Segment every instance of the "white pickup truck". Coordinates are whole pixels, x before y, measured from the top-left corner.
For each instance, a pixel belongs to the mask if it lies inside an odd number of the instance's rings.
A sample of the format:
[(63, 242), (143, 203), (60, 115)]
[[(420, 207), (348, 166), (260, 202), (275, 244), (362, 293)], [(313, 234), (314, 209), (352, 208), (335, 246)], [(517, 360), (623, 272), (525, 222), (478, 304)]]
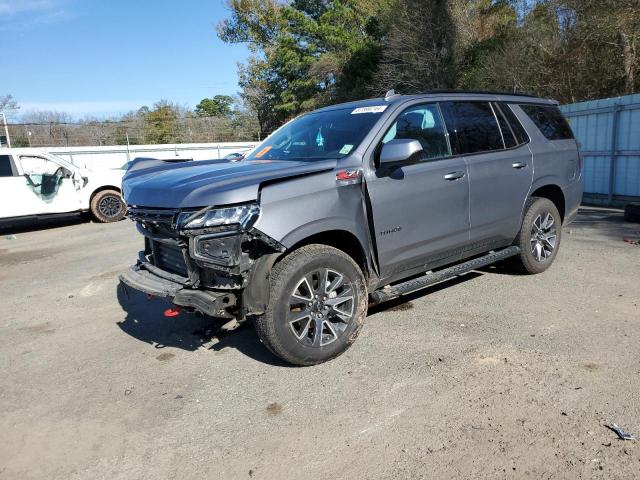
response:
[(91, 170), (79, 167), (57, 156), (37, 150), (25, 149), (14, 150), (8, 149), (0, 149), (0, 223), (11, 223), (15, 221), (69, 213), (89, 211), (98, 222), (113, 222), (121, 220), (126, 212), (126, 207), (122, 199), (120, 187), (124, 169)]

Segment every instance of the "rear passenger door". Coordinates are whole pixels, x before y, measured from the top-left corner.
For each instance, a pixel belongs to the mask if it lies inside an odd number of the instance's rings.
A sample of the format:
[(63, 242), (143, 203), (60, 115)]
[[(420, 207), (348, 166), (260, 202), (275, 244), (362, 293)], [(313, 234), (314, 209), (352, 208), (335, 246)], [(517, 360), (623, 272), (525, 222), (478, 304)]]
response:
[(512, 113), (507, 105), (489, 102), (460, 102), (442, 102), (441, 106), (449, 133), (451, 146), (454, 154), (463, 155), (468, 169), (470, 188), (470, 249), (490, 249), (500, 247), (511, 243), (519, 231), (522, 210), (533, 181), (532, 155), (527, 145), (528, 139), (520, 124), (512, 126)]

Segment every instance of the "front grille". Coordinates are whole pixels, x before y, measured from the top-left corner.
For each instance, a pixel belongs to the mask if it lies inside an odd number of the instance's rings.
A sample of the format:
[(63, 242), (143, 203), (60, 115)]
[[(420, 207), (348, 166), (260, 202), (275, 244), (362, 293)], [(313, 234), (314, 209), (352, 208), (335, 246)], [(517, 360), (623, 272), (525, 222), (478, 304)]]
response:
[(152, 240), (152, 249), (155, 266), (161, 269), (186, 277), (188, 277), (188, 271), (181, 248), (176, 244), (171, 244)]
[(130, 218), (136, 221), (153, 223), (174, 224), (179, 212), (178, 210), (170, 209), (151, 209), (136, 207), (129, 207), (127, 215)]

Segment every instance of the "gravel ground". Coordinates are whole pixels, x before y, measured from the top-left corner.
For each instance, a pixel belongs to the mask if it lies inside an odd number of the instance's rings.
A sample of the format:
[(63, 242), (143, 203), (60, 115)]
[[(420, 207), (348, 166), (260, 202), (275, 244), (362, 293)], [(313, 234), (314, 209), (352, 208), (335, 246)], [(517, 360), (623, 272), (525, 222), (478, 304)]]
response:
[(133, 261), (142, 241), (129, 221), (105, 225), (72, 221), (38, 230), (14, 232), (16, 239), (0, 236), (0, 281), (4, 310), (0, 327), (0, 479), (261, 478), (401, 479), (410, 478), (637, 478), (640, 467), (639, 442), (619, 440), (605, 425), (615, 423), (640, 435), (640, 247), (623, 242), (623, 238), (640, 239), (640, 225), (624, 223), (619, 212), (585, 208), (575, 223), (566, 228), (560, 254), (553, 268), (540, 276), (513, 276), (496, 267), (472, 273), (370, 312), (367, 324), (353, 348), (335, 361), (316, 367), (291, 369), (269, 354), (249, 327), (217, 339), (215, 322), (190, 314), (167, 320), (160, 314), (167, 305), (138, 296), (117, 295), (117, 275)]

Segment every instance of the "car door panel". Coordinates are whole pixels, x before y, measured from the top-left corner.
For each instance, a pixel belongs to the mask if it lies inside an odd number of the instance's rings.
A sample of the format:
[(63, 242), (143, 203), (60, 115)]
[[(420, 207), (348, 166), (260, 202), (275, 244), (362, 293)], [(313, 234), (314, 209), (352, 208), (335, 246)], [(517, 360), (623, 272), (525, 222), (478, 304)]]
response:
[(510, 243), (517, 235), (521, 219), (521, 213), (533, 180), (533, 165), (531, 152), (514, 131), (498, 106), (486, 101), (454, 101), (441, 104), (454, 151), (459, 155), (464, 155), (468, 170), (470, 190), (470, 237), (475, 245), (484, 246), (487, 250)]
[(66, 176), (67, 168), (47, 157), (31, 155), (22, 155), (19, 160), (27, 187), (31, 193), (28, 203), (33, 214), (65, 213), (79, 210), (81, 201), (77, 186), (74, 181)]
[(510, 242), (514, 239), (520, 228), (522, 210), (533, 181), (533, 168), (532, 155), (528, 147), (525, 145), (515, 149), (493, 152), (466, 157), (469, 172), (470, 192), (470, 204), (471, 238), (479, 240)]
[(469, 190), (467, 166), (463, 158), (452, 158), (441, 114), (436, 103), (412, 105), (400, 113), (383, 138), (380, 147), (391, 140), (399, 139), (418, 140), (423, 150), (416, 157), (399, 164), (377, 166), (377, 170), (367, 177), (367, 189), (372, 210), (373, 230), (382, 277), (390, 277), (402, 272), (420, 268), (447, 257), (467, 244), (469, 240)]
[[(382, 276), (388, 276), (445, 258), (453, 251), (459, 249), (469, 242), (469, 219), (468, 214), (469, 188), (466, 164), (462, 158), (451, 158), (437, 161), (399, 167), (389, 174), (370, 181), (367, 186), (373, 211), (373, 218), (378, 255)], [(462, 178), (447, 180), (445, 176), (459, 172), (463, 173)]]

